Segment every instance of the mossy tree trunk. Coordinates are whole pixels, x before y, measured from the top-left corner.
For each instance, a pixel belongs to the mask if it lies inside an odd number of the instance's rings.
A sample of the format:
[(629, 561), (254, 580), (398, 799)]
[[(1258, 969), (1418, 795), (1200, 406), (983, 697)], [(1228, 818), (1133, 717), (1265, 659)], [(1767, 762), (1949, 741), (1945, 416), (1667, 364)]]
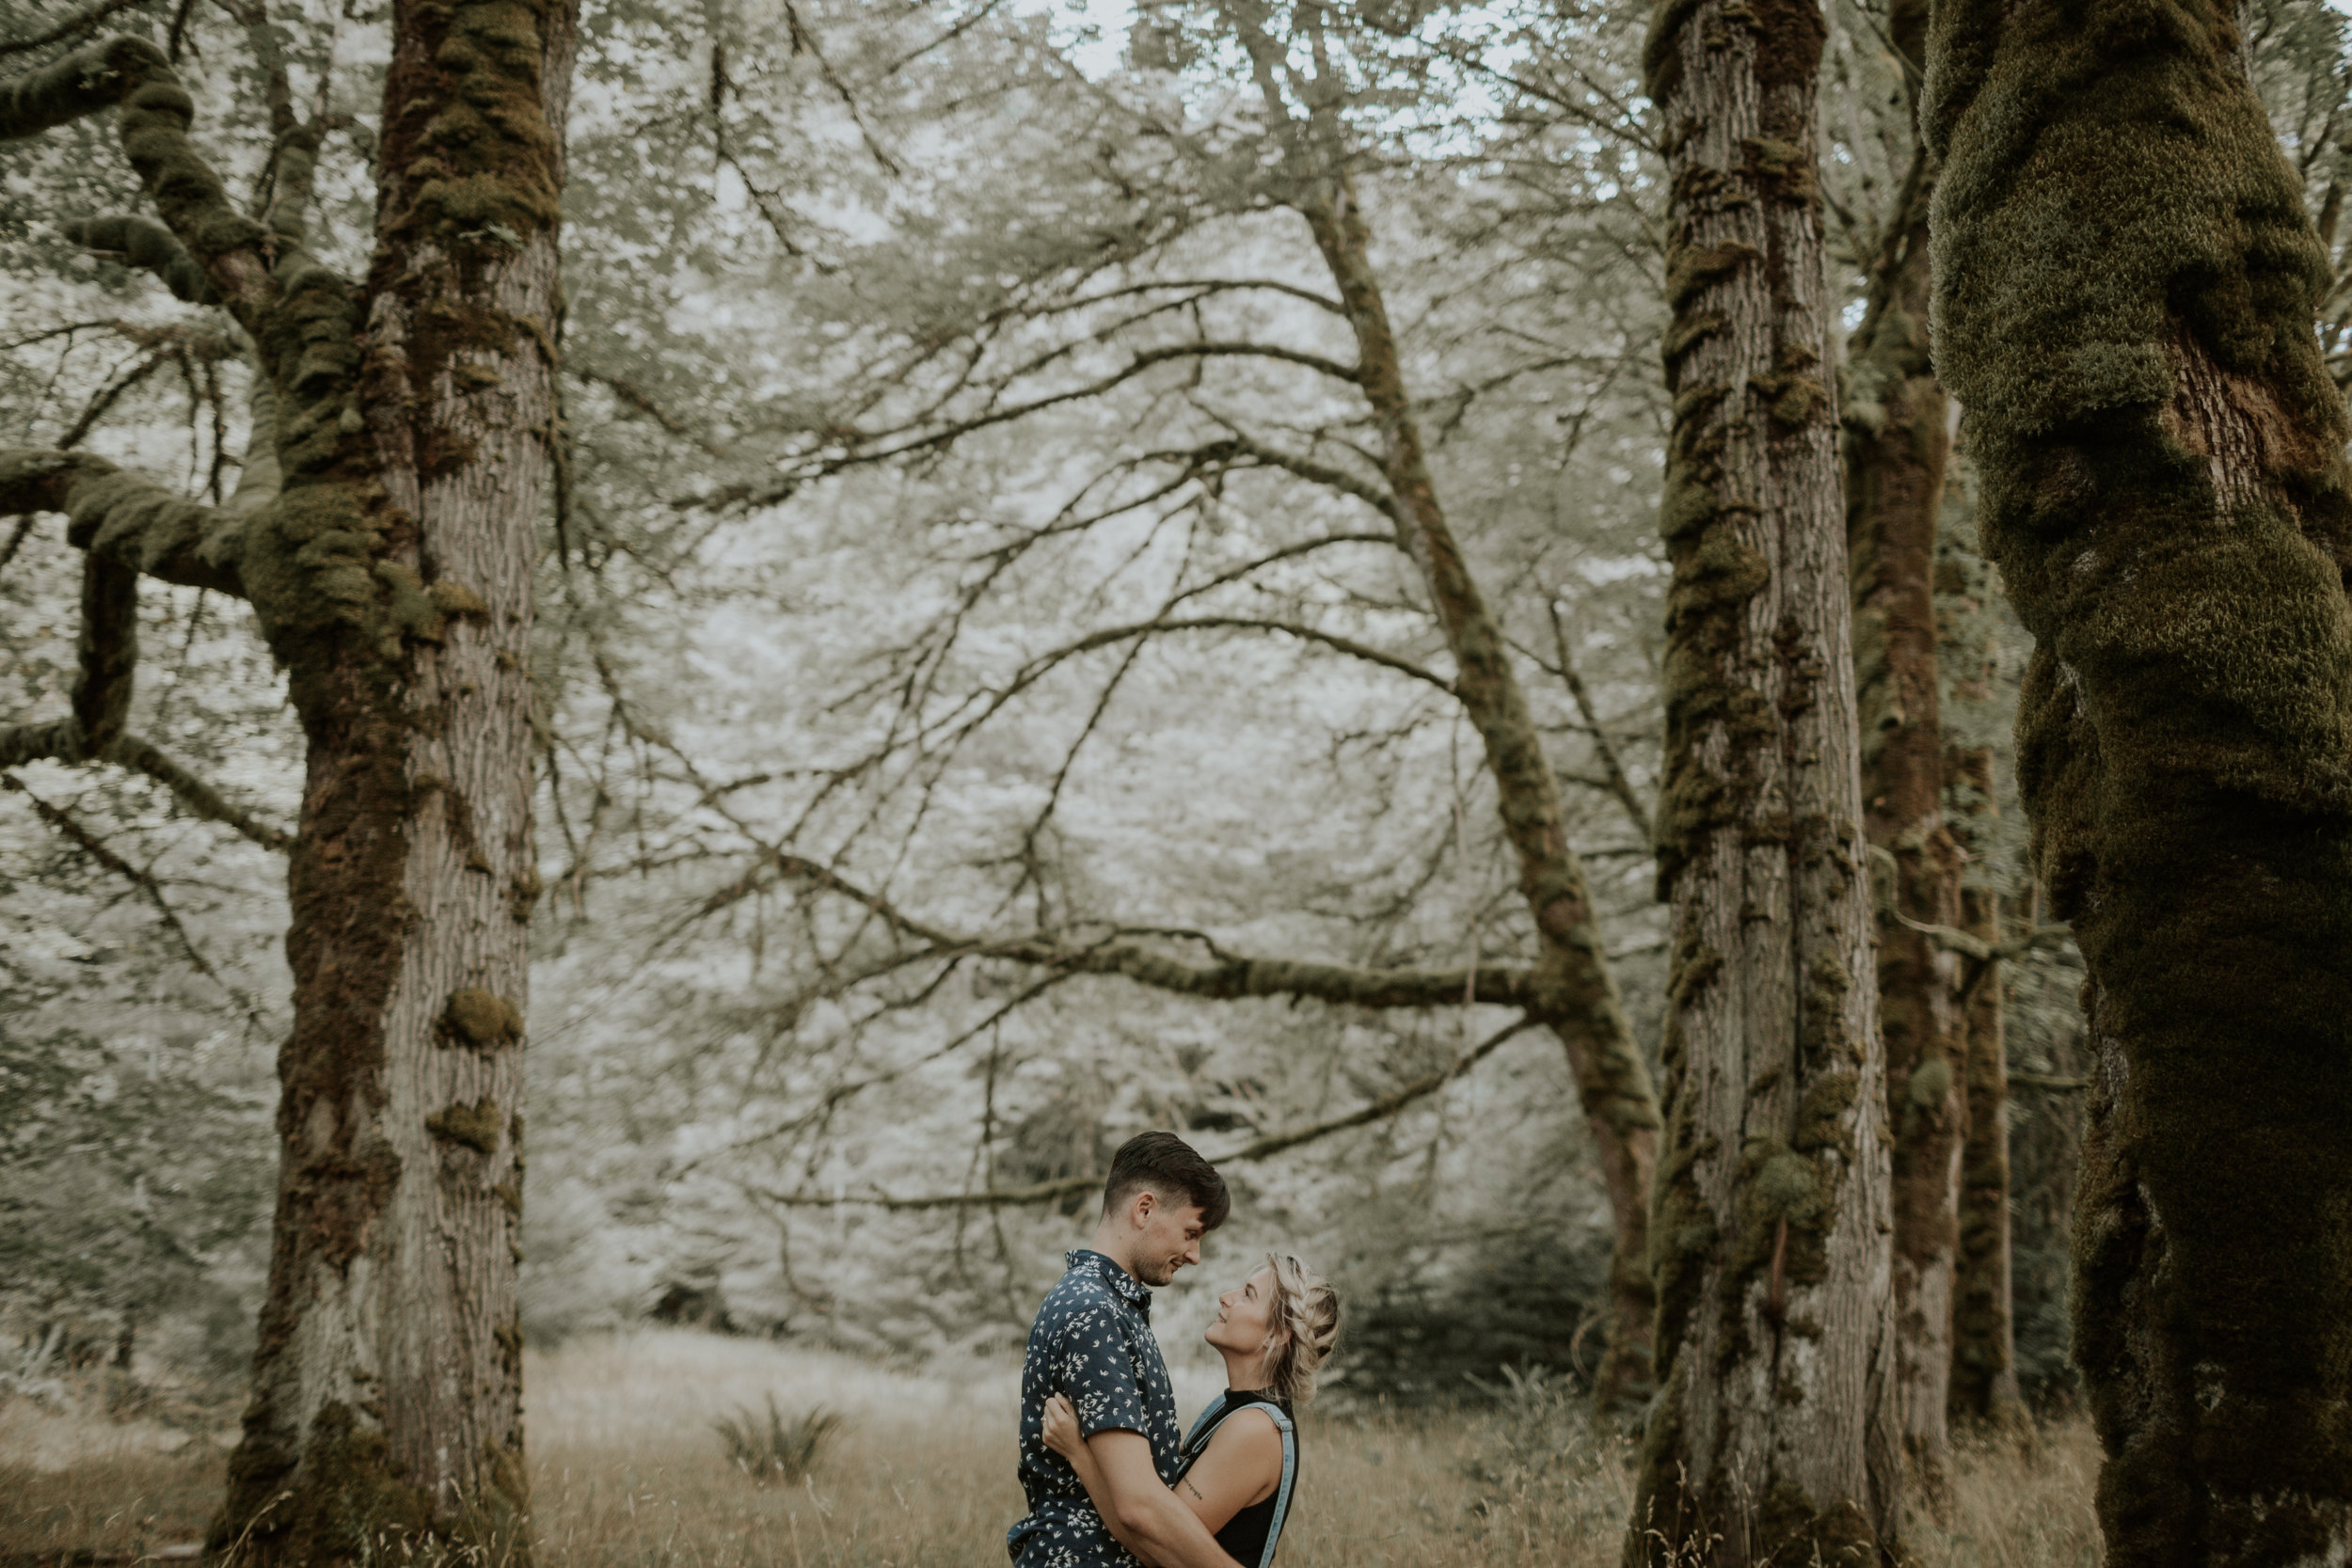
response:
[[(220, 510), (197, 506), (97, 459), (38, 451), (0, 455), (0, 500), (13, 510), (62, 510), (92, 563), (241, 594), (285, 668), (308, 744), (305, 789), (290, 865), (294, 1027), (280, 1054), (280, 1174), (272, 1262), (251, 1401), (212, 1544), (244, 1563), (353, 1563), (457, 1542), (510, 1563), (529, 1558), (515, 1282), (521, 1175), (520, 1061), (528, 913), (538, 886), (532, 833), (528, 658), (537, 529), (549, 454), (562, 132), (577, 12), (568, 0), (398, 0), (382, 133), (376, 253), (365, 282), (341, 277), (304, 249), (304, 216), (321, 125), (296, 121), (279, 90), (275, 194), (258, 217), (239, 213), (187, 136), (193, 105), (160, 52), (140, 40), (112, 40), (49, 65), (0, 91), (0, 130), (16, 135), (117, 108), (124, 149), (165, 220), (97, 219), (81, 232), (231, 315), (254, 346), (257, 424), (237, 499)], [(128, 639), (104, 659), (105, 617), (86, 626), (83, 688), (129, 687)], [(93, 697), (59, 755), (76, 762), (107, 755), (111, 705)]]
[[(1967, 969), (1958, 1003), (1959, 1057), (1967, 1106), (1961, 1163), (1948, 1409), (1954, 1418), (2023, 1433), (2024, 1414), (2015, 1362), (2005, 976), (1998, 958)], [(2001, 905), (1990, 870), (1999, 853), (2000, 815), (1995, 750), (1983, 734), (1997, 720), (1996, 647), (1989, 617), (1990, 571), (1975, 547), (1975, 516), (1964, 461), (1952, 463), (1941, 512), (1935, 583), (1939, 666), (1945, 697), (1945, 820), (1966, 863), (1960, 894), (1959, 927), (1992, 947), (2003, 942)]]
[(1660, 1117), (1651, 1078), (1610, 966), (1582, 863), (1569, 845), (1559, 785), (1510, 656), (1502, 626), (1486, 601), (1440, 502), (1372, 254), (1372, 232), (1350, 172), (1348, 144), (1333, 90), (1295, 119), (1280, 86), (1292, 71), (1257, 8), (1232, 12), (1269, 111), (1286, 130), (1296, 188), (1289, 198), (1306, 221), (1339, 294), (1358, 352), (1354, 373), (1380, 432), (1384, 510), (1426, 588), (1456, 668), (1453, 690), (1481, 737), (1504, 833), (1514, 851), (1538, 949), (1526, 1008), (1562, 1041), (1597, 1151), (1614, 1223), (1609, 1348), (1596, 1377), (1597, 1403), (1606, 1411), (1639, 1397), (1646, 1381), (1654, 1299), (1646, 1263), (1648, 1217)]
[(1899, 1533), (1887, 1135), (1861, 800), (1842, 485), (1830, 382), (1831, 319), (1814, 165), (1822, 18), (1807, 0), (1671, 0), (1655, 13), (1645, 61), (1671, 172), (1666, 372), (1676, 401), (1661, 522), (1673, 567), (1668, 604), (1666, 780), (1660, 832), (1661, 879), (1673, 905), (1674, 942), (1664, 1049), (1666, 1125), (1653, 1227), (1661, 1390), (1645, 1438), (1627, 1560), (1663, 1563), (1693, 1548), (1734, 1567), (1769, 1560), (1876, 1564)]
[[(1934, 376), (1929, 347), (1931, 164), (1917, 153), (1869, 270), (1865, 317), (1849, 345), (1844, 411), (1848, 541), (1854, 588), (1854, 638), (1865, 830), (1878, 867), (1877, 974), (1893, 1154), (1893, 1275), (1898, 1331), (1897, 1398), (1905, 1455), (1915, 1481), (1931, 1502), (1944, 1497), (1950, 1459), (1947, 1418), (1962, 1149), (1968, 1108), (1963, 1082), (1957, 958), (1922, 927), (1954, 927), (1961, 919), (1961, 853), (1944, 819), (1944, 755), (1933, 579), (1949, 444), (1946, 398)], [(1889, 11), (1889, 40), (1904, 60), (1921, 58), (1927, 8), (1922, 0), (1904, 0)]]
[(1935, 16), (1925, 120), (1945, 169), (1935, 213), (1939, 370), (1968, 411), (1987, 545), (2036, 643), (2020, 705), (2020, 779), (2042, 886), (2081, 946), (2090, 1074), (2074, 1231), (2074, 1345), (2106, 1456), (2098, 1493), (2108, 1562), (2122, 1568), (2343, 1562), (2352, 1545), (2352, 499), (2346, 495), (2344, 407), (2323, 368), (2312, 323), (2328, 272), (2297, 188), (2245, 73), (2235, 9), (2227, 4), (1953, 0)]

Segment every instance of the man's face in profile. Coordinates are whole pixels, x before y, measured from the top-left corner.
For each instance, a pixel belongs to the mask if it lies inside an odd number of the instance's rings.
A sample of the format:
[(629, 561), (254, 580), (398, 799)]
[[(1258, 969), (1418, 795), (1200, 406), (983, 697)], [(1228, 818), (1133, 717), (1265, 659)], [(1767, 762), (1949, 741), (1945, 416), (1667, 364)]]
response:
[(1200, 1262), (1200, 1242), (1205, 1231), (1201, 1209), (1196, 1204), (1170, 1205), (1148, 1190), (1136, 1200), (1137, 1231), (1130, 1262), (1136, 1278), (1152, 1287), (1168, 1285), (1181, 1268)]

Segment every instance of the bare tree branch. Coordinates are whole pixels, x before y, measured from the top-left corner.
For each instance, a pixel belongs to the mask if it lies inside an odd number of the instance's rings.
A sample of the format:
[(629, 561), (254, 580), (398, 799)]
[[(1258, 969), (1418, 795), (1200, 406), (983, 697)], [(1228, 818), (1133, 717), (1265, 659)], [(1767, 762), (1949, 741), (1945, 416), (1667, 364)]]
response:
[(27, 39), (0, 41), (0, 56), (28, 52), (83, 35), (112, 15), (140, 4), (144, 0), (103, 0), (100, 4), (60, 24), (45, 32)]
[(1635, 792), (1622, 766), (1616, 748), (1599, 722), (1588, 690), (1573, 660), (1556, 596), (1547, 602), (1562, 677), (1571, 694), (1604, 768), (1604, 788), (1625, 808), (1637, 832), (1646, 837), (1652, 832), (1652, 815)]
[(1326, 647), (1407, 676), (1453, 695), (1454, 683), (1400, 656), (1302, 624), (1267, 618), (1240, 616), (1200, 616), (1160, 620), (1099, 630), (1034, 662), (1057, 662), (1068, 657), (1131, 639), (1172, 631), (1235, 629), (1268, 631)]
[(196, 942), (153, 876), (128, 862), (68, 813), (37, 795), (10, 771), (0, 770), (0, 787), (24, 796), (38, 815), (101, 866), (133, 883), (151, 904), (170, 930), (192, 965), (229, 995), (256, 1028), (262, 1024), (260, 1010), (252, 998), (222, 976)]
[[(1108, 928), (1091, 942), (1074, 942), (1051, 932), (992, 940), (960, 936), (906, 913), (885, 897), (811, 860), (772, 850), (735, 882), (706, 898), (693, 918), (707, 916), (781, 879), (803, 882), (866, 907), (892, 933), (923, 945), (893, 958), (888, 968), (902, 968), (908, 962), (971, 957), (1007, 960), (1068, 974), (1117, 976), (1161, 990), (1217, 1000), (1251, 997), (1314, 1000), (1332, 1005), (1379, 1009), (1450, 1007), (1470, 1002), (1526, 1006), (1536, 984), (1533, 970), (1522, 965), (1481, 964), (1474, 970), (1383, 969), (1232, 955), (1203, 933), (1125, 927)], [(1206, 963), (1179, 958), (1151, 939), (1197, 942), (1210, 957)]]
[(144, 737), (127, 731), (102, 753), (103, 759), (142, 773), (167, 786), (183, 805), (198, 817), (223, 824), (262, 847), (279, 853), (291, 851), (294, 834), (262, 820), (234, 804), (214, 785), (206, 783)]
[[(1536, 1025), (1532, 1018), (1522, 1017), (1489, 1037), (1447, 1068), (1417, 1079), (1343, 1116), (1258, 1138), (1237, 1149), (1209, 1156), (1214, 1164), (1256, 1162), (1340, 1132), (1385, 1119), (1467, 1074), (1508, 1040)], [(985, 1208), (1049, 1203), (1100, 1189), (1103, 1180), (1098, 1174), (1065, 1178), (1013, 1189), (907, 1197), (880, 1194), (834, 1196), (758, 1190), (759, 1196), (784, 1207), (870, 1206), (891, 1211)]]

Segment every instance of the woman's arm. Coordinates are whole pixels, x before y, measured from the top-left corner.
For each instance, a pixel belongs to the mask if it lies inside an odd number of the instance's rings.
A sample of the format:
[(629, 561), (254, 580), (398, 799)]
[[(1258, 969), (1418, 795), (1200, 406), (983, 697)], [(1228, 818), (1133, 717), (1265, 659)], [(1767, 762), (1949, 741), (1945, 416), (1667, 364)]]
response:
[(1219, 1529), (1243, 1509), (1270, 1497), (1280, 1483), (1283, 1455), (1279, 1431), (1263, 1410), (1245, 1409), (1220, 1423), (1201, 1455), (1172, 1489), (1212, 1532)]
[(1122, 1547), (1151, 1568), (1162, 1567), (1124, 1528), (1100, 1464), (1080, 1431), (1073, 1405), (1065, 1395), (1056, 1394), (1049, 1399), (1042, 1413), (1043, 1442), (1072, 1465), (1096, 1513)]

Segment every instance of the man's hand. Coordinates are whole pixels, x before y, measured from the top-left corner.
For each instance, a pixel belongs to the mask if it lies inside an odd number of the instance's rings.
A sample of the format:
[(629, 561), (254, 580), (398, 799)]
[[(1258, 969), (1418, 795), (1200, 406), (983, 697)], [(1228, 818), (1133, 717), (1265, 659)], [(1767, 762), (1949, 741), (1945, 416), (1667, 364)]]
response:
[(1083, 1449), (1086, 1441), (1081, 1433), (1074, 1407), (1067, 1396), (1057, 1393), (1049, 1398), (1042, 1412), (1042, 1439), (1049, 1449), (1068, 1460), (1074, 1460)]
[(1110, 1506), (1105, 1519), (1116, 1534), (1158, 1568), (1241, 1568), (1217, 1544), (1208, 1528), (1162, 1481), (1154, 1465), (1149, 1442), (1140, 1433), (1114, 1428), (1098, 1433), (1086, 1442), (1102, 1473)]

